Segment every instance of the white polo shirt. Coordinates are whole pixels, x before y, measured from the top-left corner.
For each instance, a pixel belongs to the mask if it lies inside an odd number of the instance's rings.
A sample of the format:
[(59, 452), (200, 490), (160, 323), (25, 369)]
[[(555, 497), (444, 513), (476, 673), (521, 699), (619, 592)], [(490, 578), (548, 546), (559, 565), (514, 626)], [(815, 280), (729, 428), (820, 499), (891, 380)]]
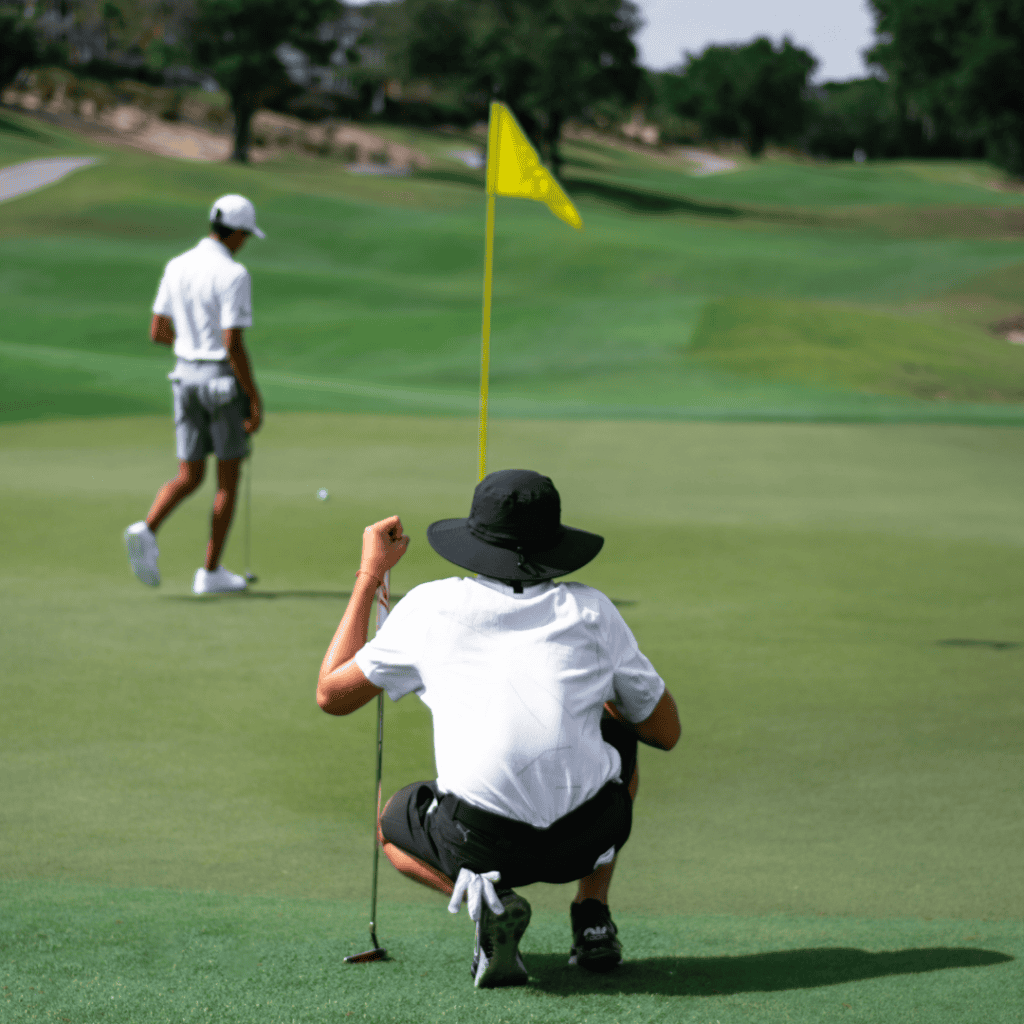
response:
[(621, 757), (600, 735), (603, 702), (613, 700), (628, 720), (637, 724), (649, 717), (666, 689), (612, 602), (603, 593), (582, 584), (546, 582), (525, 588), (519, 596), (503, 583), (483, 578), (449, 578), (414, 587), (396, 606), (379, 633), (354, 656), (366, 678), (386, 691), (393, 701), (415, 692), (432, 711), (438, 787), (481, 808), (543, 829), (576, 808), (621, 774)]
[(229, 358), (223, 342), (222, 330), (250, 327), (252, 323), (251, 279), (245, 267), (234, 259), (229, 249), (218, 240), (206, 236), (193, 248), (171, 260), (166, 266), (153, 307), (153, 313), (172, 318), (176, 336), (174, 352), (179, 358), (196, 361), (221, 361)]

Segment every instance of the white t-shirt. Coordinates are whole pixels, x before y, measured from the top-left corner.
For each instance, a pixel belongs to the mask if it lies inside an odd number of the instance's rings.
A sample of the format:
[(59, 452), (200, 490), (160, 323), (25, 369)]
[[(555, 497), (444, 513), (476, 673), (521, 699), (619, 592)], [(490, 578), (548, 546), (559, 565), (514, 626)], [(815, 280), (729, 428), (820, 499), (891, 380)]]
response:
[(520, 596), (499, 581), (457, 577), (427, 583), (413, 589), (398, 603), (376, 637), (355, 654), (355, 661), (369, 681), (385, 690), (393, 701), (415, 692), (432, 711), (438, 787), (481, 808), (543, 829), (576, 808), (621, 774), (621, 757), (600, 735), (603, 702), (613, 700), (628, 720), (637, 724), (649, 717), (666, 689), (612, 602), (601, 592), (579, 583), (542, 583), (526, 588)]
[(171, 260), (166, 266), (153, 307), (153, 313), (172, 318), (176, 335), (173, 353), (180, 358), (196, 361), (221, 361), (229, 358), (223, 343), (222, 330), (250, 327), (252, 322), (251, 278), (243, 265), (235, 261), (229, 249), (218, 240), (208, 237), (203, 239), (193, 248)]

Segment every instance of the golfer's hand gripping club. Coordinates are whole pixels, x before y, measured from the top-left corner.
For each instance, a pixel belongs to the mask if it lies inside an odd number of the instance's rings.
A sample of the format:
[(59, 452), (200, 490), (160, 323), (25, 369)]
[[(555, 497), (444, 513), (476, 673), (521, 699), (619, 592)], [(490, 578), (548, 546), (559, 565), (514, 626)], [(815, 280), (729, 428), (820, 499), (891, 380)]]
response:
[(410, 538), (404, 534), (400, 517), (393, 516), (366, 527), (363, 534), (361, 560), (348, 606), (322, 662), (317, 687), (317, 701), (321, 708), (331, 714), (347, 715), (363, 706), (382, 691), (368, 681), (354, 660), (354, 656), (366, 643), (374, 594), (383, 586), (386, 575), (397, 563), (407, 550)]
[(386, 573), (394, 567), (407, 550), (410, 538), (404, 534), (400, 518), (396, 515), (366, 527), (363, 534), (361, 559), (359, 573), (364, 573), (377, 581), (378, 586), (382, 585)]

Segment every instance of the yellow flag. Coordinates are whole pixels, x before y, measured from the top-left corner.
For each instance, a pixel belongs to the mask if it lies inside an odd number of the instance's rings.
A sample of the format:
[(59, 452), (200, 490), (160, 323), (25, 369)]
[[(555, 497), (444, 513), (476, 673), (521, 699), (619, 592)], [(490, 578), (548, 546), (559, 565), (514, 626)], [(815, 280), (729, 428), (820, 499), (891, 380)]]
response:
[(491, 102), (487, 170), (487, 192), (493, 195), (525, 198), (545, 202), (555, 215), (576, 229), (582, 229), (582, 219), (569, 198), (549, 171), (543, 167), (536, 152), (508, 107), (499, 102)]

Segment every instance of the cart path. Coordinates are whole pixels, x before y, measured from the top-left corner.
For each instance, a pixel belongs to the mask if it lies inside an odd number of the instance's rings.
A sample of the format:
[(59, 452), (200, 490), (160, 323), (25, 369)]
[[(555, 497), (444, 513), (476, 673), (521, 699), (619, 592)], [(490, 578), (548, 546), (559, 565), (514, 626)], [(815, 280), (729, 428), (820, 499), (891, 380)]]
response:
[(58, 157), (32, 160), (0, 168), (0, 203), (57, 182), (67, 175), (81, 168), (98, 163), (97, 159), (92, 157)]

